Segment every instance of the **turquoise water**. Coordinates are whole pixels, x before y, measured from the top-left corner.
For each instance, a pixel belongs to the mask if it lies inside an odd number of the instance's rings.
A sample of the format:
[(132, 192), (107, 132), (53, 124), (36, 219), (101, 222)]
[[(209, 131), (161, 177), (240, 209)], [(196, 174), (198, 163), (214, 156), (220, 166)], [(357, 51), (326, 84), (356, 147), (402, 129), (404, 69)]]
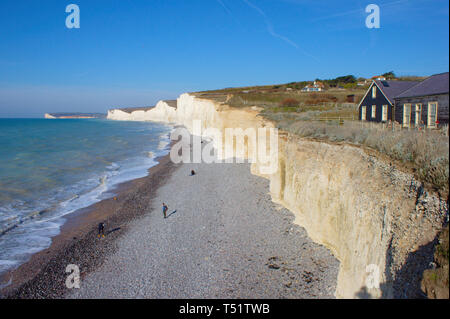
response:
[(110, 121), (99, 119), (79, 120), (75, 119), (59, 120), (31, 119), (0, 119), (0, 273), (24, 262), (34, 253), (50, 246), (52, 237), (58, 234), (60, 227), (64, 222), (64, 216), (80, 208), (88, 206), (112, 195), (110, 191), (113, 186), (125, 181), (145, 176), (149, 167), (156, 165), (155, 157), (164, 155), (168, 153), (170, 127), (155, 123)]

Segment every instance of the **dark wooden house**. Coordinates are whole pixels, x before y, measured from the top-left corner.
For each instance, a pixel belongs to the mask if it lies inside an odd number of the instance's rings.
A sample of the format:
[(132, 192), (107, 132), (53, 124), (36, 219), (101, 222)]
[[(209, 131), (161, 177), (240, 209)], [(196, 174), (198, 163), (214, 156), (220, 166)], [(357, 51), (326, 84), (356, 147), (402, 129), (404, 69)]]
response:
[(442, 125), (448, 124), (449, 120), (449, 72), (434, 75), (405, 91), (395, 97), (395, 121), (401, 123), (403, 127), (421, 127), (436, 128)]
[(401, 93), (420, 83), (417, 81), (402, 81), (380, 80), (374, 80), (360, 103), (358, 107), (359, 116), (359, 120), (377, 122), (387, 122), (393, 120), (394, 106), (395, 102), (394, 98)]

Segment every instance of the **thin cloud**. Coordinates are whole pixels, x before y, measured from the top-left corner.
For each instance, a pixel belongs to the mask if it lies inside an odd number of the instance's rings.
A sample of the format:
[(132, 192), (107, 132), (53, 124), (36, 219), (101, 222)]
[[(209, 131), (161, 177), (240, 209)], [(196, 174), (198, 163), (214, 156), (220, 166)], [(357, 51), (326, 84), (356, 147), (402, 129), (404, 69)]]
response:
[(316, 61), (320, 61), (318, 59), (305, 51), (294, 42), (287, 37), (280, 34), (276, 33), (272, 24), (263, 10), (252, 3), (248, 0), (243, 0), (247, 5), (256, 11), (264, 18), (264, 23), (265, 21), (267, 31), (270, 35), (274, 37), (282, 40), (295, 48), (300, 50), (306, 55), (316, 60)]
[(272, 25), (264, 11), (258, 7), (247, 0), (243, 0), (246, 4), (255, 10), (263, 17), (266, 24), (267, 31), (274, 37), (279, 38), (298, 49), (299, 49), (299, 46), (288, 38), (284, 36), (277, 34), (274, 30), (273, 25)]
[(222, 0), (216, 0), (224, 9), (226, 12), (232, 16), (233, 16), (233, 15), (230, 9), (224, 4)]
[[(335, 18), (357, 14), (361, 14), (362, 15), (366, 14), (365, 10), (365, 6), (364, 8), (361, 8), (344, 12), (336, 13), (331, 15), (320, 17), (310, 20), (312, 22), (327, 20)], [(410, 2), (410, 0), (399, 0), (397, 1), (390, 2), (383, 4), (379, 4), (379, 7), (382, 9), (400, 4)]]
[(222, 0), (216, 0), (223, 8), (232, 18), (241, 28), (243, 27), (239, 20), (236, 18), (231, 9), (228, 8)]
[(358, 13), (361, 13), (361, 15), (364, 11), (364, 9), (359, 9), (357, 10), (353, 10), (345, 12), (338, 13), (331, 15), (320, 17), (310, 20), (312, 22), (326, 20), (335, 18), (340, 17), (351, 15)]
[(398, 4), (409, 2), (412, 0), (399, 0), (397, 1), (390, 2), (383, 4), (381, 4), (380, 7), (385, 7), (392, 6)]

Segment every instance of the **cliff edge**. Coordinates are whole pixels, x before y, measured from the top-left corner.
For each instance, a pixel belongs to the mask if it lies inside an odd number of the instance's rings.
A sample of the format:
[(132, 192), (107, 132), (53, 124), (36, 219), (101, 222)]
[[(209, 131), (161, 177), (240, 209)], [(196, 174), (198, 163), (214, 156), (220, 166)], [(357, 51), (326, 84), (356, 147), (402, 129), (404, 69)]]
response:
[[(375, 152), (369, 152), (360, 147), (344, 144), (335, 144), (304, 139), (283, 132), (278, 138), (278, 152), (275, 161), (278, 169), (272, 174), (259, 174), (259, 162), (252, 164), (252, 173), (264, 176), (270, 180), (270, 191), (273, 201), (281, 204), (296, 215), (295, 222), (304, 227), (313, 240), (328, 247), (340, 261), (340, 267), (336, 296), (340, 298), (423, 298), (420, 287), (423, 270), (429, 268), (433, 258), (433, 249), (437, 240), (437, 235), (448, 218), (447, 202), (437, 194), (427, 191), (422, 183), (410, 173), (390, 162), (380, 159)], [(272, 123), (260, 118), (258, 108), (230, 108), (225, 102), (221, 103), (196, 97), (191, 94), (181, 94), (175, 108), (162, 100), (151, 110), (140, 110), (129, 113), (119, 110), (109, 110), (107, 118), (113, 120), (158, 121), (183, 125), (193, 133), (193, 120), (200, 120), (202, 129), (216, 128), (223, 134), (226, 128), (250, 128), (273, 127)], [(246, 142), (246, 154), (252, 154), (256, 145)], [(225, 140), (213, 144), (234, 149), (236, 145), (228, 145)]]

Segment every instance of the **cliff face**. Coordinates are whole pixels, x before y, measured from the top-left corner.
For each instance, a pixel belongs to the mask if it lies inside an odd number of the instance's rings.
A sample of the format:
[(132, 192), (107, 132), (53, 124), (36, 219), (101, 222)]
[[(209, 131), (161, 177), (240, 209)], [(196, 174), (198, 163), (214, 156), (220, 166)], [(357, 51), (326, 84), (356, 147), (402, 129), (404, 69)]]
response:
[[(295, 138), (289, 138), (281, 144), (281, 154), (278, 173), (271, 177), (271, 191), (273, 198), (295, 213), (297, 223), (305, 227), (313, 240), (329, 247), (341, 262), (336, 295), (343, 298), (366, 297), (383, 297), (387, 298), (418, 297), (422, 272), (432, 260), (433, 248), (431, 243), (439, 230), (448, 211), (445, 202), (435, 195), (424, 191), (421, 183), (410, 174), (403, 172), (356, 147), (345, 145), (336, 145), (307, 141)], [(370, 285), (372, 276), (378, 277), (380, 282), (379, 289)]]
[(227, 105), (217, 104), (209, 100), (200, 99), (188, 94), (182, 94), (177, 100), (176, 106), (170, 105), (165, 101), (159, 101), (155, 107), (148, 110), (140, 110), (129, 113), (118, 109), (109, 110), (107, 118), (113, 120), (136, 121), (157, 121), (182, 125), (192, 131), (193, 127), (193, 120), (201, 120), (203, 129), (210, 127), (216, 127), (220, 129), (227, 127), (238, 127), (235, 125), (246, 125), (242, 127), (254, 127), (263, 123), (261, 119), (256, 118), (258, 112), (253, 110), (232, 110)]
[(87, 119), (102, 118), (106, 118), (105, 114), (95, 113), (45, 113), (44, 118), (49, 119)]
[(147, 110), (138, 110), (131, 112), (127, 112), (123, 110), (117, 109), (109, 110), (107, 116), (108, 119), (116, 120), (131, 121), (149, 121), (172, 122), (176, 122), (176, 108), (171, 107), (168, 103), (164, 101), (159, 101), (155, 107)]
[[(273, 200), (283, 205), (295, 214), (297, 223), (305, 228), (313, 240), (328, 247), (341, 262), (336, 296), (341, 298), (396, 297), (417, 297), (423, 270), (428, 267), (433, 257), (433, 241), (448, 213), (447, 203), (435, 194), (425, 191), (422, 184), (409, 174), (357, 147), (305, 140), (286, 134), (280, 134), (278, 141), (278, 156), (272, 159), (278, 167), (276, 173), (263, 175), (270, 180), (270, 190)], [(231, 109), (226, 105), (184, 94), (178, 100), (176, 109), (161, 101), (152, 111), (127, 113), (113, 109), (108, 114), (108, 118), (118, 120), (144, 120), (170, 122), (183, 125), (193, 132), (193, 120), (201, 120), (202, 129), (213, 127), (222, 132), (227, 128), (245, 128), (273, 127), (259, 116), (257, 109)], [(252, 173), (261, 175), (259, 170), (260, 162), (252, 164)], [(250, 154), (255, 146), (247, 142), (247, 148)]]

